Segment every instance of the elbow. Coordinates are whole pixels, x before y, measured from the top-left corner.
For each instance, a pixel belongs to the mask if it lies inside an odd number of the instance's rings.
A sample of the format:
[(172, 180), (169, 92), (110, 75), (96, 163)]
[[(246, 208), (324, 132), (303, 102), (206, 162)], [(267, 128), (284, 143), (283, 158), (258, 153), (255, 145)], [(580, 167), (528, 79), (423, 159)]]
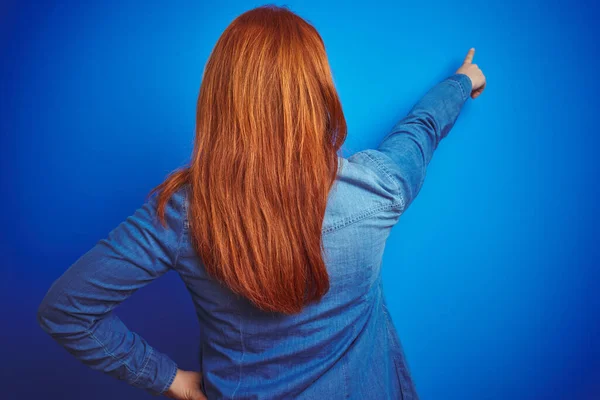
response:
[(36, 314), (36, 320), (41, 329), (55, 339), (66, 340), (76, 339), (76, 338), (87, 335), (87, 324), (82, 321), (82, 317), (78, 315), (65, 299), (64, 294), (59, 297), (53, 296), (49, 292), (39, 305)]
[(36, 314), (36, 320), (41, 329), (51, 336), (55, 336), (59, 333), (70, 333), (68, 321), (69, 317), (65, 310), (56, 299), (56, 295), (55, 297), (51, 289), (38, 306)]
[(36, 320), (38, 324), (46, 333), (51, 334), (53, 333), (53, 328), (55, 324), (54, 319), (55, 319), (52, 311), (52, 307), (51, 303), (47, 299), (47, 295), (42, 301), (38, 307), (36, 314)]

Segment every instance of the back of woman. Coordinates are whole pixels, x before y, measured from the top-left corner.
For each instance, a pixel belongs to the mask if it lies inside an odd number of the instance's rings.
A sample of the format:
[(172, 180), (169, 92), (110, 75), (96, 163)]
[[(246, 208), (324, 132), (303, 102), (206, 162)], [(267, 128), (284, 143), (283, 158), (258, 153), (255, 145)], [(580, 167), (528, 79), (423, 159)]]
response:
[[(396, 334), (385, 308), (380, 270), (383, 251), (388, 233), (400, 214), (402, 201), (395, 194), (395, 183), (381, 175), (373, 161), (362, 152), (348, 159), (340, 158), (340, 172), (331, 192), (323, 226), (324, 253), (331, 287), (320, 301), (306, 306), (301, 313), (291, 315), (262, 311), (245, 298), (236, 294), (207, 275), (201, 261), (185, 235), (176, 268), (192, 295), (201, 327), (201, 366), (207, 398), (271, 399), (305, 398), (312, 399), (327, 397), (331, 399), (357, 398), (400, 399), (400, 387), (404, 388), (406, 397), (413, 389)], [(188, 194), (185, 189), (175, 197), (175, 202), (185, 202)]]
[[(144, 204), (65, 271), (52, 285), (37, 311), (40, 326), (82, 363), (151, 393), (177, 399), (418, 399), (394, 324), (386, 308), (381, 277), (381, 261), (389, 232), (418, 194), (434, 150), (451, 129), (469, 95), (475, 99), (485, 87), (485, 79), (473, 61), (473, 48), (457, 72), (432, 88), (385, 137), (377, 148), (365, 150), (344, 159), (338, 153), (347, 136), (346, 123), (328, 64), (323, 40), (311, 25), (286, 8), (265, 5), (242, 14), (231, 23), (219, 39), (205, 67), (198, 100), (194, 149), (189, 165), (175, 171), (153, 190)], [(113, 310), (137, 290), (170, 271), (175, 271), (184, 282), (194, 303), (201, 330), (200, 371), (179, 370), (176, 362), (129, 329)]]

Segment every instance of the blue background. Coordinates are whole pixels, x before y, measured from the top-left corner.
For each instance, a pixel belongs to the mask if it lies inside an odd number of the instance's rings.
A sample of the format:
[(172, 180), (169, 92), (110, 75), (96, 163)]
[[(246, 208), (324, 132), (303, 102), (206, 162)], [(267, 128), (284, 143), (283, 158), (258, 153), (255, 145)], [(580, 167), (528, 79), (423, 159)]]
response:
[[(387, 299), (422, 399), (600, 399), (599, 212), (598, 112), (600, 103), (598, 5), (581, 1), (446, 1), (356, 3), (307, 1), (282, 3), (315, 25), (324, 39), (350, 131), (342, 155), (375, 146), (428, 88), (456, 70), (470, 47), (476, 47), (475, 61), (489, 82), (481, 98), (468, 101), (452, 132), (438, 147), (419, 196), (392, 231), (383, 263)], [(174, 169), (186, 163), (192, 150), (196, 99), (205, 62), (222, 31), (238, 14), (264, 3), (221, 1), (218, 6), (201, 2), (151, 4), (147, 2), (63, 2), (59, 4), (7, 1), (0, 4), (0, 160), (2, 241), (2, 311), (0, 383), (3, 399), (59, 398), (64, 399), (151, 399), (146, 393), (83, 366), (48, 337), (36, 324), (35, 311), (51, 283), (74, 261), (143, 203), (145, 194)], [(124, 302), (117, 312), (128, 325), (187, 370), (197, 368), (198, 325), (188, 293), (176, 274), (168, 274)]]

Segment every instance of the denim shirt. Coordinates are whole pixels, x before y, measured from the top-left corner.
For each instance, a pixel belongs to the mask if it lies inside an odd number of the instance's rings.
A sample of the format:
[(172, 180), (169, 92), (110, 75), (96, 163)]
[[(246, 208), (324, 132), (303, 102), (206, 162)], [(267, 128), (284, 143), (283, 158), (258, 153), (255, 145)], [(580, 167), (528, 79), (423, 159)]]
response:
[(330, 193), (323, 226), (324, 255), (330, 278), (330, 289), (320, 302), (309, 305), (299, 314), (290, 316), (262, 311), (208, 276), (191, 244), (187, 215), (189, 186), (182, 187), (170, 200), (166, 208), (167, 230), (156, 219), (156, 194), (69, 267), (50, 287), (38, 309), (37, 320), (42, 329), (71, 354), (87, 365), (155, 395), (163, 394), (173, 382), (177, 369), (176, 362), (126, 326), (114, 312), (116, 307), (139, 289), (172, 270), (179, 274), (192, 298), (201, 329), (200, 360), (203, 392), (211, 399), (418, 399), (398, 336), (387, 308), (381, 280), (381, 260), (390, 230), (417, 195), (424, 181), (427, 166), (440, 141), (449, 133), (471, 91), (471, 81), (465, 74), (455, 74), (435, 85), (385, 137), (377, 148), (360, 151), (347, 158), (339, 157), (339, 173)]

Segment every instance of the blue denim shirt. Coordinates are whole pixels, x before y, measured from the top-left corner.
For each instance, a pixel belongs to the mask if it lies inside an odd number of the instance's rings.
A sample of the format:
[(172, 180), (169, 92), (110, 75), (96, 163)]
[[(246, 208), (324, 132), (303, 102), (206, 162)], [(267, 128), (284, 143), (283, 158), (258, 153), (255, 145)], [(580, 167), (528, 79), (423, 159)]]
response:
[(166, 210), (168, 229), (163, 228), (156, 218), (156, 196), (151, 197), (137, 210), (67, 269), (51, 286), (38, 309), (37, 320), (45, 332), (85, 364), (155, 395), (163, 394), (173, 381), (177, 368), (176, 362), (126, 326), (114, 312), (116, 307), (140, 288), (172, 270), (179, 274), (192, 297), (201, 331), (200, 364), (203, 376), (202, 389), (209, 399), (418, 399), (398, 336), (387, 308), (381, 280), (381, 260), (390, 230), (417, 195), (423, 183), (427, 167), (438, 144), (450, 131), (471, 91), (471, 81), (466, 75), (455, 74), (434, 86), (386, 136), (377, 148), (361, 151), (347, 158), (339, 157), (340, 169), (330, 194), (323, 226), (324, 254), (330, 277), (330, 290), (319, 303), (310, 304), (301, 314), (289, 316), (261, 311), (208, 276), (191, 245), (187, 215), (189, 186), (182, 187), (171, 199)]

